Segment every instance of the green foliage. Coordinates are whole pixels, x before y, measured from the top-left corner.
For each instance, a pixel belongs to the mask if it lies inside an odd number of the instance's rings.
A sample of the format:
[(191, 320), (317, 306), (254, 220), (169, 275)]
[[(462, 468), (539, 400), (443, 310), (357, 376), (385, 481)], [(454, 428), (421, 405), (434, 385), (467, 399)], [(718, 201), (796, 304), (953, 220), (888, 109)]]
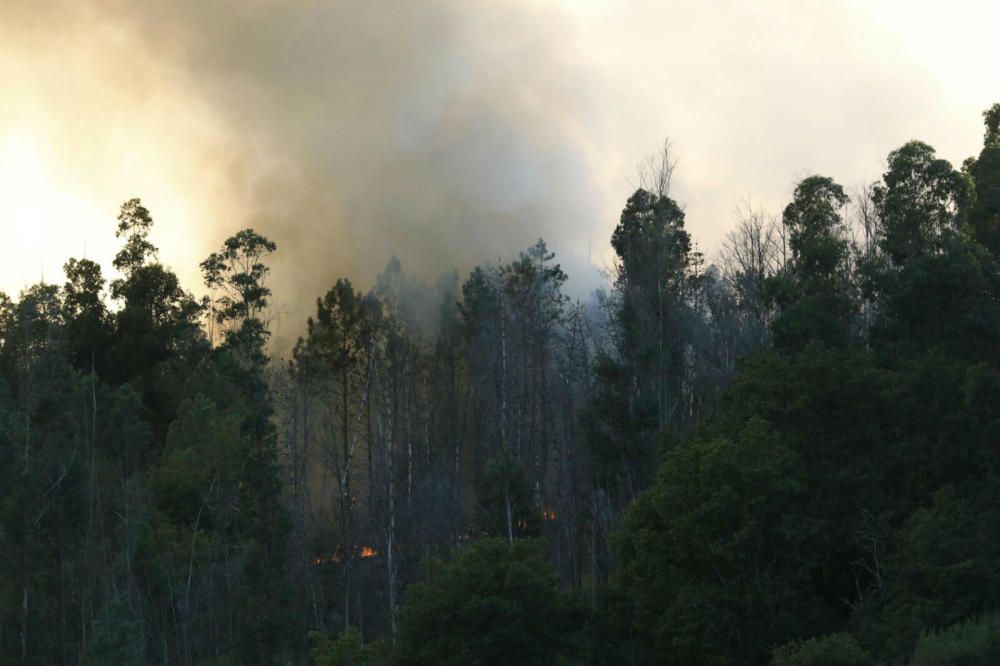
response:
[(999, 518), (991, 500), (982, 499), (977, 503), (980, 509), (949, 486), (937, 492), (930, 506), (919, 508), (910, 515), (898, 533), (883, 620), (887, 651), (894, 655), (905, 655), (911, 650), (921, 631), (927, 627), (944, 627), (989, 608), (1000, 607), (1000, 577), (997, 572), (1000, 565), (1000, 539), (994, 537)]
[(690, 236), (684, 229), (684, 212), (672, 198), (640, 188), (629, 198), (618, 225), (612, 234), (611, 243), (622, 264), (622, 268), (628, 282), (654, 284), (658, 275), (675, 279), (686, 266), (687, 254), (690, 250)]
[(83, 661), (86, 666), (138, 666), (147, 663), (144, 654), (143, 626), (141, 621), (129, 607), (127, 600), (117, 599), (110, 602), (99, 619), (94, 622), (94, 634), (91, 640), (88, 653)]
[(612, 349), (600, 354), (595, 369), (596, 391), (585, 416), (588, 443), (600, 466), (595, 470), (605, 487), (612, 491), (620, 503), (627, 503), (652, 479), (661, 428), (686, 424), (684, 381), (688, 357), (683, 341), (692, 318), (688, 299), (693, 286), (693, 259), (690, 236), (684, 227), (685, 215), (680, 206), (664, 192), (654, 193), (641, 188), (631, 195), (610, 240), (617, 257), (613, 292), (607, 304)]
[[(134, 198), (122, 204), (118, 217), (118, 225), (116, 231), (116, 238), (124, 238), (124, 245), (113, 261), (113, 266), (125, 275), (126, 281), (134, 275), (139, 268), (156, 255), (157, 249), (148, 239), (153, 223), (149, 210), (142, 206), (140, 199)], [(125, 281), (116, 281), (115, 285), (124, 285)]]
[(983, 148), (978, 157), (967, 160), (964, 166), (964, 172), (972, 182), (974, 199), (968, 209), (968, 220), (973, 236), (995, 257), (1000, 257), (1000, 104), (996, 104), (983, 113), (986, 127)]
[(361, 633), (356, 628), (350, 627), (337, 638), (333, 640), (317, 632), (310, 632), (309, 636), (315, 645), (308, 652), (315, 666), (376, 666), (385, 663), (378, 646), (364, 643)]
[(268, 307), (271, 290), (264, 284), (270, 269), (262, 260), (277, 249), (276, 243), (250, 229), (245, 229), (225, 240), (222, 250), (213, 253), (200, 264), (206, 286), (219, 294), (212, 302), (212, 316), (215, 322), (224, 328), (227, 341), (234, 342), (239, 338), (246, 338), (236, 345), (254, 348), (261, 346), (268, 336), (268, 332), (261, 318), (262, 312)]
[[(918, 666), (1000, 663), (1000, 162), (1000, 104), (986, 111), (983, 149), (958, 171), (917, 140), (892, 152), (881, 180), (851, 208), (843, 188), (826, 176), (810, 176), (797, 184), (777, 230), (754, 217), (731, 239), (733, 266), (704, 268), (686, 230), (684, 210), (668, 195), (669, 167), (628, 199), (611, 240), (616, 257), (611, 291), (574, 307), (563, 293), (567, 277), (542, 240), (509, 262), (476, 268), (458, 290), (457, 274), (436, 291), (405, 274), (394, 259), (367, 294), (341, 279), (321, 299), (287, 371), (268, 357), (269, 258), (277, 246), (251, 229), (237, 232), (200, 265), (211, 297), (196, 303), (150, 241), (153, 217), (137, 198), (123, 203), (118, 220), (117, 278), (107, 285), (98, 263), (69, 259), (64, 286), (32, 285), (13, 299), (0, 293), (0, 662), (34, 664), (242, 663), (397, 664), (610, 664), (834, 666), (911, 663)], [(335, 639), (310, 631), (318, 627), (345, 628)], [(863, 239), (852, 234), (852, 210), (863, 221)]]
[(67, 325), (67, 333), (73, 347), (71, 351), (75, 366), (83, 372), (95, 371), (99, 356), (103, 366), (106, 345), (109, 332), (107, 307), (103, 299), (104, 281), (100, 266), (93, 261), (71, 259), (63, 266), (67, 280), (63, 288), (63, 304)]
[(984, 140), (984, 145), (988, 147), (993, 147), (1000, 142), (1000, 103), (996, 103), (983, 112), (984, 122), (986, 129)]
[(785, 209), (782, 220), (788, 234), (791, 258), (783, 273), (767, 279), (764, 286), (765, 294), (779, 311), (772, 327), (777, 348), (792, 350), (800, 349), (813, 339), (830, 344), (843, 344), (848, 341), (855, 307), (853, 294), (845, 286), (849, 284), (845, 270), (848, 253), (845, 224), (841, 212), (848, 200), (841, 186), (828, 177), (812, 176), (800, 182), (796, 187), (793, 200)]
[[(200, 394), (182, 404), (177, 419), (170, 426), (163, 461), (153, 476), (152, 483), (160, 509), (180, 524), (192, 524), (214, 498), (211, 506), (225, 507), (226, 502), (218, 499), (236, 494), (241, 450), (245, 445), (240, 429), (240, 416), (237, 412), (221, 413), (211, 401)], [(203, 517), (202, 529), (224, 519), (224, 515), (210, 509)]]
[(516, 540), (512, 546), (498, 539), (482, 539), (455, 551), (451, 562), (434, 561), (428, 562), (426, 579), (410, 587), (399, 617), (399, 631), (393, 657), (396, 664), (411, 666), (481, 665), (488, 666), (508, 664), (549, 665), (560, 655), (569, 655), (576, 616), (571, 603), (559, 593), (541, 544), (535, 541)]
[(307, 321), (308, 333), (304, 341), (300, 341), (296, 349), (296, 355), (301, 363), (328, 370), (331, 375), (339, 375), (342, 381), (353, 381), (361, 369), (375, 332), (374, 324), (378, 307), (374, 299), (367, 298), (355, 290), (350, 280), (340, 279), (322, 299), (317, 299), (317, 316)]
[(885, 295), (883, 299), (885, 314), (874, 333), (875, 338), (887, 346), (895, 342), (893, 352), (904, 354), (915, 348), (942, 346), (957, 356), (978, 360), (996, 360), (1000, 334), (995, 324), (1000, 320), (1000, 307), (993, 296), (1000, 291), (1000, 263), (979, 244), (961, 235), (949, 233), (941, 237), (938, 252), (913, 258), (899, 271), (886, 278)]
[(911, 141), (888, 155), (889, 170), (883, 175), (883, 183), (875, 185), (873, 199), (883, 227), (882, 248), (895, 265), (902, 265), (912, 259), (935, 251), (946, 230), (957, 228), (962, 211), (970, 199), (968, 181), (945, 160), (937, 157), (933, 147), (918, 141)]
[(477, 501), (477, 523), (484, 534), (495, 537), (510, 540), (516, 538), (537, 537), (540, 526), (540, 511), (534, 498), (530, 481), (523, 466), (509, 450), (505, 449), (494, 454), (486, 464), (478, 486)]
[(158, 662), (187, 663), (242, 657), (245, 663), (288, 653), (291, 614), (283, 557), (286, 538), (271, 397), (266, 388), (262, 347), (249, 365), (230, 348), (211, 351), (198, 323), (200, 308), (181, 287), (175, 273), (156, 262), (156, 248), (149, 242), (152, 216), (136, 198), (123, 204), (117, 232), (124, 244), (113, 263), (122, 276), (111, 284), (110, 295), (121, 304), (114, 312), (107, 306), (101, 267), (89, 260), (68, 260), (65, 286), (39, 285), (25, 290), (16, 302), (0, 296), (0, 516), (0, 534), (6, 554), (0, 558), (0, 623), (0, 662), (120, 664)]
[(874, 666), (875, 662), (871, 656), (861, 648), (853, 637), (847, 634), (833, 634), (831, 635), (792, 643), (777, 649), (771, 662), (771, 666)]
[(992, 666), (1000, 662), (1000, 616), (991, 614), (970, 619), (941, 630), (929, 632), (921, 636), (909, 666)]
[(753, 418), (736, 438), (697, 437), (665, 454), (655, 485), (640, 496), (627, 514), (619, 545), (624, 590), (635, 609), (634, 621), (651, 640), (645, 649), (665, 664), (737, 663), (740, 659), (759, 660), (773, 642), (795, 629), (794, 617), (803, 611), (805, 573), (801, 568), (804, 535), (791, 517), (805, 488), (803, 469), (796, 453), (762, 420)]
[[(822, 663), (839, 650), (845, 663), (871, 663), (835, 633), (853, 630), (888, 660), (905, 660), (925, 627), (939, 627), (998, 606), (998, 554), (996, 498), (997, 384), (998, 263), (978, 231), (963, 226), (970, 204), (969, 181), (925, 145), (914, 141), (890, 155), (888, 171), (874, 193), (880, 247), (864, 270), (873, 277), (871, 335), (865, 339), (857, 322), (859, 283), (867, 278), (855, 272), (841, 209), (847, 197), (831, 179), (812, 177), (801, 182), (783, 216), (792, 255), (784, 270), (765, 284), (777, 312), (773, 325), (775, 350), (746, 358), (709, 420), (665, 454), (656, 483), (629, 509), (620, 541), (620, 610), (616, 626), (634, 629), (618, 633), (637, 644), (641, 661), (685, 664), (763, 663), (772, 646), (791, 643), (775, 655), (786, 663)], [(778, 467), (760, 477), (761, 458)], [(827, 639), (794, 643), (815, 634), (834, 633)], [(984, 171), (978, 187), (998, 181)]]

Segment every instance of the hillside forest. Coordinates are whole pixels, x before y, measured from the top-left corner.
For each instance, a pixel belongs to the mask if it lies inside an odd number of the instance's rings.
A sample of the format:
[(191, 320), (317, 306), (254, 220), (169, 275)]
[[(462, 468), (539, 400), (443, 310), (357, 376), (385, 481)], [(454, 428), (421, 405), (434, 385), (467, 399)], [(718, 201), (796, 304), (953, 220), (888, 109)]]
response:
[(69, 258), (63, 284), (40, 283), (0, 299), (0, 663), (35, 665), (230, 664), (405, 665), (944, 666), (1000, 664), (1000, 103), (986, 111), (983, 150), (956, 167), (918, 140), (890, 152), (881, 178), (854, 191), (821, 174), (798, 181), (780, 216), (745, 204), (716, 257), (699, 254), (670, 190), (672, 159), (665, 153), (626, 202), (610, 241), (615, 257), (605, 289), (582, 301), (570, 299), (555, 251), (540, 240), (515, 257), (425, 283), (392, 259), (369, 289), (340, 278), (318, 297), (293, 351), (277, 356), (270, 345), (269, 257), (281, 248), (251, 228), (235, 232), (200, 264), (206, 297), (197, 299), (160, 260), (150, 237), (154, 216), (135, 198), (121, 205), (112, 280), (94, 260)]

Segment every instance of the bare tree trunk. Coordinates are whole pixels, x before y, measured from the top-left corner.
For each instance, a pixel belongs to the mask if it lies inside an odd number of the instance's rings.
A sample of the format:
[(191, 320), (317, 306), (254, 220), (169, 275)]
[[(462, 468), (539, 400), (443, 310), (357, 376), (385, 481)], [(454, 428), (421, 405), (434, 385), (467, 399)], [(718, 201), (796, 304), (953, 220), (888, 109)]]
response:
[(596, 609), (597, 605), (598, 565), (597, 535), (598, 527), (598, 508), (595, 490), (591, 490), (591, 545), (590, 549), (591, 579), (591, 607)]
[(508, 419), (507, 408), (507, 364), (508, 358), (506, 334), (506, 324), (505, 301), (503, 293), (503, 287), (501, 283), (498, 287), (499, 315), (501, 351), (500, 404), (500, 432), (501, 446), (505, 448), (508, 444), (508, 436), (507, 425)]
[(29, 597), (28, 558), (28, 538), (26, 534), (23, 553), (22, 564), (21, 599), (21, 615), (22, 617), (20, 639), (20, 654), (22, 663), (27, 663), (28, 621)]
[[(397, 433), (393, 430), (386, 434), (386, 421), (392, 429), (395, 422), (397, 408), (396, 391), (398, 376), (391, 377), (393, 387), (391, 397), (387, 385), (382, 382), (383, 405), (389, 410), (388, 419), (383, 419), (382, 411), (378, 411), (378, 431), (386, 467), (385, 486), (388, 508), (388, 524), (386, 530), (386, 540), (385, 553), (391, 639), (395, 642), (396, 630), (397, 586), (398, 568), (395, 557), (396, 510), (394, 486), (395, 464), (395, 443)], [(379, 375), (376, 369), (376, 381), (377, 385)]]
[(406, 405), (406, 412), (404, 428), (407, 445), (407, 509), (412, 511), (413, 475), (414, 464), (413, 443), (413, 432), (412, 415), (413, 407), (412, 384), (412, 378), (407, 382)]
[(508, 543), (511, 546), (513, 542), (513, 511), (511, 494), (511, 490), (509, 485), (509, 481), (505, 478), (504, 497), (506, 516)]
[(397, 565), (395, 559), (394, 545), (396, 524), (395, 510), (391, 479), (392, 465), (390, 461), (389, 466), (389, 527), (387, 539), (386, 557), (389, 605), (389, 616), (392, 641), (395, 642), (397, 630), (396, 620), (397, 598)]

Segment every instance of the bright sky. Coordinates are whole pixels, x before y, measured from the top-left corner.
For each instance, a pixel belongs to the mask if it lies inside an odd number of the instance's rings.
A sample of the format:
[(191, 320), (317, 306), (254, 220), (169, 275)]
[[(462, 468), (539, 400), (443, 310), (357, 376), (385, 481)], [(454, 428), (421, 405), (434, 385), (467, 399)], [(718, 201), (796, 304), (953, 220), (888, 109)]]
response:
[(511, 256), (543, 235), (581, 286), (589, 287), (608, 252), (607, 241), (636, 178), (636, 165), (670, 136), (679, 162), (674, 183), (696, 241), (711, 254), (732, 222), (732, 210), (747, 195), (778, 214), (798, 178), (819, 171), (850, 187), (878, 178), (888, 152), (911, 138), (925, 139), (956, 164), (979, 150), (982, 111), (1000, 98), (995, 36), (1000, 20), (1000, 2), (718, 0), (685, 2), (588, 0), (493, 2), (268, 2), (54, 2), (42, 9), (35, 0), (13, 0), (0, 18), (0, 288), (13, 293), (37, 279), (62, 280), (60, 266), (70, 256), (89, 256), (110, 270), (117, 208), (127, 197), (140, 196), (153, 213), (162, 258), (197, 289), (197, 263), (229, 234), (251, 224), (280, 243), (274, 271), (278, 301), (296, 325), (317, 295), (345, 273), (366, 286), (393, 253), (414, 271), (432, 281), (440, 270)]

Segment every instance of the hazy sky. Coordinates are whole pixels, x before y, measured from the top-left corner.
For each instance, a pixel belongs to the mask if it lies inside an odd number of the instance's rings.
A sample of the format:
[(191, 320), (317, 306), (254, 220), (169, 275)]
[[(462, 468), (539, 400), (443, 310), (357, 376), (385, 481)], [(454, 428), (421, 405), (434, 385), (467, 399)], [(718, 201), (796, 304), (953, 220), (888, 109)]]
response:
[(1000, 98), (995, 33), (1000, 21), (1000, 3), (893, 1), (632, 2), (604, 0), (266, 2), (189, 0), (159, 3), (3, 0), (0, 17), (0, 288), (13, 292), (41, 277), (60, 281), (63, 260), (85, 254), (110, 268), (117, 208), (127, 197), (140, 196), (153, 213), (161, 256), (193, 289), (198, 286), (197, 263), (231, 233), (251, 225), (279, 242), (272, 281), (288, 327), (297, 328), (314, 299), (343, 274), (366, 287), (394, 253), (405, 267), (432, 281), (443, 270), (512, 256), (541, 236), (554, 248), (580, 291), (592, 285), (608, 254), (608, 239), (636, 179), (636, 165), (670, 136), (678, 159), (674, 193), (687, 208), (689, 230), (710, 254), (732, 222), (732, 209), (748, 195), (777, 214), (799, 178), (818, 171), (850, 187), (878, 177), (888, 152), (910, 138), (923, 138), (956, 164), (980, 148), (982, 110)]

